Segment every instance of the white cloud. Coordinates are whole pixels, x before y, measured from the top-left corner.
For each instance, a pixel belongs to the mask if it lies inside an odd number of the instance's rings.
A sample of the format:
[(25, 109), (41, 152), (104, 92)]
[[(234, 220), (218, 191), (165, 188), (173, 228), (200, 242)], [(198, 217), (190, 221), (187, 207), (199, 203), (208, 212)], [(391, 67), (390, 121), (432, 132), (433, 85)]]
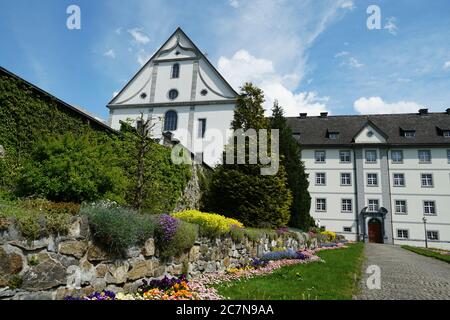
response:
[(240, 5), (239, 0), (229, 0), (230, 7), (231, 6), (234, 8), (238, 8)]
[(388, 32), (395, 36), (397, 35), (397, 32), (398, 28), (396, 24), (396, 18), (394, 17), (390, 17), (386, 19), (387, 21), (383, 28), (387, 30), (388, 30)]
[(140, 44), (147, 44), (150, 40), (150, 39), (147, 35), (142, 32), (142, 29), (138, 28), (133, 28), (135, 29), (129, 29), (128, 32), (133, 38), (135, 42), (139, 43)]
[(351, 68), (356, 69), (360, 68), (364, 66), (364, 64), (360, 63), (356, 58), (352, 57), (349, 58), (349, 59), (343, 62), (342, 63), (341, 65), (350, 67)]
[(354, 109), (361, 114), (378, 114), (401, 113), (411, 113), (416, 112), (423, 107), (415, 102), (401, 101), (390, 103), (385, 102), (382, 98), (378, 97), (372, 97), (368, 98), (362, 97), (354, 102)]
[(120, 35), (122, 32), (122, 28), (120, 27), (116, 29), (115, 32), (116, 34)]
[(336, 58), (337, 58), (349, 55), (350, 53), (347, 51), (342, 51), (337, 53), (333, 56)]
[(116, 55), (114, 50), (112, 49), (109, 50), (103, 53), (105, 54), (102, 54), (106, 57), (108, 57), (114, 59), (115, 59)]
[(346, 9), (353, 11), (356, 7), (353, 1), (354, 0), (348, 0), (350, 1), (346, 1), (341, 4), (341, 8)]
[(216, 25), (222, 39), (216, 52), (227, 52), (227, 56), (242, 48), (252, 48), (252, 52), (258, 53), (258, 57), (269, 59), (281, 74), (296, 74), (297, 82), (291, 81), (288, 89), (293, 90), (297, 88), (302, 80), (311, 72), (313, 67), (307, 64), (309, 49), (320, 35), (331, 25), (342, 18), (349, 10), (342, 10), (341, 5), (350, 0), (324, 0), (320, 1), (302, 0), (293, 1), (277, 0), (249, 0), (239, 1), (239, 9), (232, 17), (226, 16), (217, 19)]
[(445, 62), (443, 67), (445, 70), (450, 69), (450, 60)]
[(141, 49), (137, 54), (137, 62), (142, 66), (146, 63), (147, 63), (150, 58), (151, 58), (151, 54), (150, 54), (146, 51), (143, 49)]
[(258, 86), (264, 91), (266, 100), (265, 107), (267, 116), (269, 115), (274, 101), (278, 100), (280, 104), (284, 109), (287, 116), (297, 116), (301, 112), (306, 112), (310, 114), (318, 114), (326, 110), (327, 97), (320, 97), (314, 92), (294, 92), (287, 87), (293, 82), (297, 82), (298, 75), (292, 74), (281, 75), (277, 73), (271, 60), (253, 57), (247, 50), (239, 50), (230, 58), (222, 57), (219, 59), (218, 68), (221, 73), (230, 83), (236, 90), (246, 82), (251, 82)]

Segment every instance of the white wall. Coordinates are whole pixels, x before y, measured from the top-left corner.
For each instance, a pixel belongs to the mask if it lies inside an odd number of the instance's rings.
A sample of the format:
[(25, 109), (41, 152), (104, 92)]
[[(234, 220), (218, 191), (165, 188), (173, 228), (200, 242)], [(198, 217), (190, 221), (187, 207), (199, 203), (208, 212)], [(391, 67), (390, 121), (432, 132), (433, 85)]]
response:
[[(445, 248), (450, 249), (450, 164), (447, 157), (447, 152), (448, 148), (395, 148), (388, 150), (389, 162), (389, 190), (392, 212), (394, 244), (409, 244), (417, 246), (424, 246), (423, 207), (423, 201), (428, 200), (435, 201), (437, 213), (435, 216), (427, 216), (427, 230), (438, 231), (441, 243), (429, 241), (429, 247)], [(302, 149), (302, 159), (309, 177), (310, 185), (309, 189), (312, 199), (310, 215), (315, 219), (320, 219), (321, 225), (332, 231), (343, 234), (350, 240), (355, 240), (354, 234), (344, 234), (343, 227), (353, 226), (352, 232), (356, 232), (356, 196), (353, 151), (351, 164), (342, 164), (339, 160), (339, 151), (346, 148), (315, 148), (315, 149)], [(365, 207), (370, 199), (378, 199), (380, 206), (385, 206), (382, 200), (380, 156), (380, 150), (375, 145), (363, 149), (364, 160), (363, 165), (365, 193)], [(418, 158), (418, 150), (431, 150), (432, 160), (431, 164), (420, 164)], [(432, 173), (434, 184), (433, 188), (421, 188), (421, 173)], [(353, 199), (353, 214), (341, 213), (341, 199)], [(407, 215), (395, 214), (395, 200), (407, 200)], [(406, 182), (406, 187), (393, 187), (393, 173), (404, 173)], [(403, 164), (393, 164), (390, 159), (392, 150), (402, 150), (404, 157)], [(352, 172), (352, 187), (340, 185), (340, 172)], [(365, 163), (365, 150), (377, 150), (377, 163), (373, 164)], [(378, 187), (367, 187), (367, 173), (378, 173)], [(327, 198), (327, 212), (316, 212), (316, 198)], [(327, 181), (325, 186), (316, 186), (315, 177), (316, 172), (325, 172)], [(315, 151), (326, 150), (326, 164), (315, 163)], [(397, 229), (409, 229), (409, 241), (397, 239)]]

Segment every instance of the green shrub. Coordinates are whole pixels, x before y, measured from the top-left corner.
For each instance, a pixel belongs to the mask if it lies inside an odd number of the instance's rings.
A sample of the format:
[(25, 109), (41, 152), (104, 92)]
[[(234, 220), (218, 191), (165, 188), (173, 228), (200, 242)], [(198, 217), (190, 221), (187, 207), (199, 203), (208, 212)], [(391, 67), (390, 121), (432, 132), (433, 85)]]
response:
[(128, 183), (121, 168), (115, 164), (115, 152), (112, 143), (99, 142), (92, 133), (87, 133), (82, 136), (76, 136), (70, 132), (62, 136), (47, 138), (37, 142), (34, 146), (29, 160), (25, 162), (20, 172), (17, 184), (17, 196), (24, 196), (37, 195), (55, 201), (77, 202), (90, 201), (106, 198), (124, 202), (124, 193)]
[(193, 224), (182, 221), (180, 221), (176, 232), (172, 240), (167, 243), (162, 247), (158, 247), (161, 258), (166, 258), (180, 255), (181, 254), (192, 247), (197, 239), (198, 233), (198, 226)]
[[(147, 212), (151, 214), (162, 214), (168, 212), (172, 212), (177, 202), (191, 177), (191, 169), (189, 165), (181, 164), (174, 164), (171, 159), (171, 149), (154, 142), (148, 144), (148, 149), (143, 160), (143, 177), (142, 196), (143, 194), (142, 212)], [(135, 206), (137, 186), (138, 169), (140, 145), (140, 140), (136, 138), (136, 133), (134, 128), (123, 122), (121, 130), (123, 134), (122, 138), (117, 140), (115, 149), (119, 164), (126, 174), (130, 186), (127, 190), (126, 195), (126, 202), (131, 205)]]
[(232, 226), (230, 231), (229, 234), (233, 241), (237, 242), (241, 242), (244, 240), (246, 232), (246, 229), (244, 228), (236, 227)]
[(258, 242), (264, 237), (268, 237), (271, 241), (277, 238), (277, 234), (276, 231), (268, 229), (248, 228), (247, 227), (244, 231), (249, 240), (254, 242)]
[[(12, 218), (16, 220), (23, 236), (30, 240), (35, 240), (51, 234), (66, 234), (70, 225), (70, 222), (74, 209), (68, 210), (63, 210), (66, 204), (55, 204), (45, 200), (26, 200), (28, 201), (18, 202), (14, 205), (0, 205), (0, 220), (6, 221)], [(72, 204), (69, 204), (69, 208), (72, 208)]]
[(150, 216), (139, 215), (135, 210), (119, 207), (83, 206), (80, 211), (80, 215), (86, 215), (95, 238), (97, 240), (109, 248), (111, 252), (119, 253), (131, 246), (141, 243), (154, 235), (155, 223), (154, 219)]
[(181, 220), (198, 225), (199, 229), (200, 235), (210, 237), (216, 237), (221, 236), (227, 234), (231, 231), (232, 225), (240, 228), (244, 227), (242, 223), (234, 219), (228, 218), (217, 214), (211, 213), (206, 213), (195, 210), (190, 210), (186, 211), (180, 212), (173, 214), (173, 216)]

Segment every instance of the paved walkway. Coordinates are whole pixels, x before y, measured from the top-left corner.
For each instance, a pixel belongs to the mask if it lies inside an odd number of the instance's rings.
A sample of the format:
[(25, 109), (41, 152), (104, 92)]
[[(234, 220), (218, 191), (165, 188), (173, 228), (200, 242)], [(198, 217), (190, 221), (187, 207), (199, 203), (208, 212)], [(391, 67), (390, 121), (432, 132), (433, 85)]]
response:
[[(365, 249), (365, 254), (367, 258), (363, 267), (361, 283), (361, 293), (356, 299), (368, 300), (435, 300), (450, 299), (450, 264), (439, 260), (419, 255), (415, 253), (405, 250), (398, 246), (374, 244), (366, 244)], [(369, 265), (376, 265), (380, 267), (381, 271), (381, 290), (374, 289), (370, 290), (367, 288), (366, 281), (372, 275), (365, 273)]]

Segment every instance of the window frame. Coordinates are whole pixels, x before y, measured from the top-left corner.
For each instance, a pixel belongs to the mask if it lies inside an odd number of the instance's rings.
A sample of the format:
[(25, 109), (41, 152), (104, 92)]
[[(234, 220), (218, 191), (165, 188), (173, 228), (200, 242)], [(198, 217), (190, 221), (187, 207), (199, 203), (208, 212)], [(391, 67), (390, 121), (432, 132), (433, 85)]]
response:
[[(341, 213), (353, 213), (353, 199), (345, 198), (346, 199), (341, 199)], [(349, 200), (350, 204), (350, 210), (345, 210), (344, 211), (344, 206), (348, 209), (348, 203), (343, 203), (347, 201), (348, 202)]]
[[(405, 174), (403, 173), (393, 173), (393, 187), (406, 187), (406, 181)], [(395, 182), (400, 180), (397, 178), (396, 179), (396, 175), (401, 175), (402, 177), (400, 181), (402, 181), (403, 181), (403, 184), (395, 184), (397, 183)]]
[[(434, 178), (432, 173), (421, 173), (420, 177), (421, 183), (421, 187), (424, 188), (434, 188)], [(431, 180), (431, 185), (424, 185), (424, 176), (429, 176), (431, 177), (430, 182)]]
[[(431, 150), (421, 149), (423, 150), (418, 150), (418, 154), (419, 164), (431, 164), (432, 162), (432, 154)], [(421, 153), (425, 153), (424, 152), (428, 154), (429, 155), (429, 159), (424, 161), (421, 158)]]
[[(167, 98), (171, 101), (172, 101), (176, 100), (179, 96), (179, 91), (175, 88), (170, 89), (167, 93)], [(173, 98), (171, 97), (171, 93), (176, 93), (176, 96)]]
[[(316, 165), (317, 164), (322, 164), (326, 163), (326, 151), (324, 150), (315, 150), (314, 155)], [(317, 159), (318, 157), (316, 156), (320, 153), (323, 153), (323, 161), (318, 161)]]
[[(440, 235), (438, 230), (427, 230), (427, 240), (430, 241), (440, 241)], [(436, 239), (433, 239), (429, 237), (429, 233), (436, 233), (437, 236)]]
[[(393, 164), (403, 164), (404, 162), (404, 157), (403, 150), (391, 150), (391, 159)], [(394, 158), (393, 154), (395, 153), (399, 153), (401, 156), (401, 160), (399, 161), (395, 161)]]
[[(315, 205), (315, 211), (318, 212), (326, 212), (327, 210), (327, 199), (325, 198), (316, 198)], [(318, 209), (319, 200), (323, 200), (324, 209)]]
[[(365, 150), (365, 163), (368, 164), (377, 164), (378, 162), (378, 154), (377, 150), (372, 149), (370, 150)], [(375, 161), (369, 161), (368, 158), (368, 154), (371, 154), (369, 153), (374, 153), (375, 155)]]
[[(340, 175), (340, 185), (343, 186), (352, 186), (352, 174), (348, 172), (341, 172)], [(348, 185), (347, 183), (343, 183), (344, 181), (343, 182), (343, 177), (344, 175), (348, 175)]]
[(207, 120), (206, 118), (198, 118), (197, 121), (198, 128), (197, 133), (197, 138), (202, 139), (205, 137), (206, 130)]
[[(326, 177), (326, 173), (324, 172), (316, 172), (315, 175), (315, 185), (318, 186), (326, 186), (327, 179)], [(323, 183), (319, 183), (318, 180), (319, 174), (323, 179)]]
[[(394, 199), (395, 213), (395, 214), (400, 215), (407, 215), (408, 213), (408, 209), (407, 200), (400, 199), (396, 199), (395, 201)], [(400, 212), (397, 210), (398, 206), (397, 202), (404, 202), (404, 212)]]
[[(371, 212), (378, 212), (380, 208), (380, 200), (378, 199), (367, 199), (368, 206), (366, 207), (368, 207), (368, 211)], [(371, 206), (370, 202), (372, 201), (376, 201), (377, 203), (377, 210), (371, 210), (370, 206)]]
[[(175, 63), (172, 65), (171, 72), (171, 79), (179, 79), (180, 77), (180, 65), (179, 63)], [(176, 70), (176, 74), (175, 72)]]
[[(170, 109), (171, 110), (167, 110), (164, 114), (164, 132), (169, 132), (176, 131), (178, 128), (178, 114), (176, 110)], [(168, 119), (167, 114), (172, 112), (175, 116), (175, 125), (174, 123), (175, 129), (167, 129), (168, 124), (167, 117)]]
[[(367, 173), (366, 175), (367, 183), (367, 187), (377, 187), (379, 186), (378, 173)], [(376, 179), (376, 184), (371, 184), (369, 183), (370, 179), (369, 180), (369, 175), (374, 175)]]
[[(406, 240), (410, 239), (409, 229), (396, 229), (397, 233), (397, 238), (402, 240)], [(399, 231), (406, 232), (406, 237), (403, 236), (403, 234), (401, 235), (400, 236)]]
[[(434, 200), (423, 200), (423, 212), (424, 216), (437, 216), (437, 208), (436, 201)], [(433, 205), (432, 207), (428, 206), (428, 208), (433, 208), (434, 212), (435, 213), (426, 213), (427, 203), (433, 203)]]
[(415, 138), (416, 136), (416, 130), (407, 130), (403, 132), (403, 137), (410, 139), (411, 138)]
[[(340, 163), (342, 164), (346, 163), (344, 164), (352, 163), (351, 155), (351, 151), (349, 150), (341, 150), (339, 151)], [(344, 153), (348, 153), (348, 156), (349, 160), (347, 161), (343, 161), (342, 158), (342, 154)]]

